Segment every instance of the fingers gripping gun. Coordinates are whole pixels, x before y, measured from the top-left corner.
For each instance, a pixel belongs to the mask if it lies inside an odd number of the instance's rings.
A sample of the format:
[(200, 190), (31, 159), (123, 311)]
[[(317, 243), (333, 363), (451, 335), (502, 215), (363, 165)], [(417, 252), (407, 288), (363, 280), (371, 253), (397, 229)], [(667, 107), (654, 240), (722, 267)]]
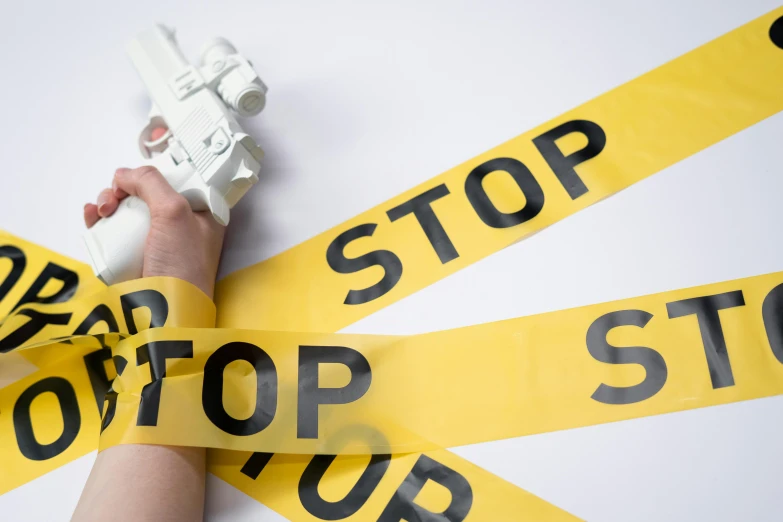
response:
[[(157, 24), (130, 42), (127, 48), (129, 56), (147, 88), (153, 103), (149, 123), (140, 135), (139, 144), (146, 163), (157, 168), (174, 188), (185, 197), (195, 211), (209, 211), (218, 223), (225, 225), (229, 222), (229, 211), (257, 181), (263, 152), (248, 135), (243, 132), (233, 113), (246, 117), (256, 115), (264, 108), (267, 89), (248, 60), (239, 55), (229, 42), (221, 38), (211, 41), (203, 48), (200, 69), (190, 65), (179, 50), (173, 31)], [(144, 245), (150, 226), (150, 216), (148, 206), (137, 197), (126, 197), (112, 216), (99, 220), (84, 236), (96, 275), (107, 285), (141, 277)], [(168, 129), (161, 137), (154, 137), (153, 130)]]

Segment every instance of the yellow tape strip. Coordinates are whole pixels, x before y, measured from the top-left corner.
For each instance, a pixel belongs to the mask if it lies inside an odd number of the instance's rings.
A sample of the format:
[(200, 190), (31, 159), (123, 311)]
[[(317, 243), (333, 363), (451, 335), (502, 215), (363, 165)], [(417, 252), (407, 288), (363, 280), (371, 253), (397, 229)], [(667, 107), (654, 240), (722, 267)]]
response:
[[(159, 328), (146, 330), (115, 345), (112, 354), (123, 361), (123, 374), (114, 381), (115, 402), (108, 404), (101, 444), (144, 443), (247, 449), (286, 453), (398, 453), (472, 443), (740, 401), (783, 393), (783, 272), (614, 302), (418, 336), (376, 336), (208, 329)], [(65, 364), (51, 365), (0, 391), (0, 412), (14, 412), (0, 416), (0, 433), (15, 433), (17, 444), (2, 449), (2, 463), (36, 476), (51, 469), (63, 452), (76, 457), (94, 448), (95, 438), (81, 437), (80, 414), (100, 400), (85, 356), (96, 353), (94, 347), (79, 345), (34, 347), (27, 351), (69, 350)], [(60, 407), (40, 402), (35, 410), (33, 400), (50, 391)], [(23, 472), (5, 478), (9, 485), (29, 477)]]
[[(655, 172), (780, 110), (781, 102), (774, 89), (781, 77), (781, 54), (767, 37), (771, 24), (782, 12), (777, 10), (492, 151), (477, 158), (361, 216), (275, 258), (228, 278), (219, 288), (222, 326), (336, 330)], [(262, 315), (236, 298), (243, 287), (264, 289), (265, 300), (277, 303)], [(235, 465), (215, 470), (231, 483), (241, 483)], [(465, 477), (480, 482), (481, 471), (461, 462)], [(432, 246), (411, 244), (404, 237), (414, 233), (427, 238)], [(254, 484), (244, 491), (274, 506)], [(14, 272), (13, 257), (2, 251), (0, 260), (11, 259), (8, 275)], [(280, 504), (276, 509), (293, 518), (293, 509)], [(444, 451), (441, 460), (459, 460)], [(217, 452), (212, 457), (230, 456), (231, 452)], [(524, 495), (513, 486), (508, 494)], [(472, 509), (471, 520), (481, 520)], [(16, 305), (9, 298), (8, 311)], [(418, 476), (427, 476), (420, 466)], [(474, 215), (462, 212), (473, 208)]]
[(15, 309), (29, 303), (54, 303), (81, 298), (107, 287), (94, 276), (92, 269), (86, 265), (56, 253), (0, 230), (0, 319), (5, 318)]
[[(138, 354), (124, 353), (117, 343), (124, 334), (160, 322), (160, 301), (135, 301), (123, 307), (123, 297), (136, 292), (153, 291), (161, 294), (172, 310), (162, 324), (213, 325), (214, 309), (203, 294), (184, 282), (162, 278), (137, 281), (111, 287), (71, 302), (24, 305), (41, 313), (68, 313), (72, 316), (65, 325), (46, 324), (52, 336), (66, 336), (68, 344), (42, 341), (43, 335), (32, 335), (11, 352), (0, 354), (0, 368), (6, 368), (15, 357), (33, 361), (41, 368), (0, 390), (0, 431), (9, 443), (0, 446), (0, 467), (7, 472), (0, 476), (0, 495), (96, 449), (102, 423), (110, 430), (122, 424), (123, 400), (112, 388), (105, 394), (111, 380), (115, 378), (113, 360), (120, 371), (136, 369)], [(455, 520), (470, 514), (473, 519), (493, 516), (510, 519), (520, 511), (541, 520), (573, 521), (577, 518), (451, 454), (435, 451), (423, 456), (373, 456), (369, 469), (342, 500), (334, 502), (330, 493), (351, 485), (363, 461), (339, 457), (334, 464), (329, 456), (278, 456), (262, 478), (262, 484), (272, 476), (279, 489), (266, 488), (260, 496), (252, 477), (258, 477), (267, 460), (263, 455), (231, 451), (209, 452), (210, 470), (296, 521), (356, 513), (355, 520), (377, 510), (386, 518), (444, 512)], [(3, 244), (20, 246), (23, 253), (38, 263), (59, 257), (39, 247), (32, 248), (12, 236), (2, 235)], [(87, 335), (74, 335), (73, 325), (84, 323), (99, 303), (116, 318), (120, 314), (131, 322), (111, 321), (107, 312), (85, 326)], [(16, 335), (15, 314), (0, 329), (4, 335)], [(366, 430), (346, 430), (343, 437), (365, 437)], [(277, 494), (285, 483), (293, 487), (284, 495)], [(211, 330), (186, 330), (200, 335)], [(250, 461), (239, 468), (231, 463)], [(121, 329), (121, 334), (99, 333)], [(111, 348), (118, 348), (112, 360)], [(320, 496), (325, 492), (329, 501)]]
[(775, 395), (783, 392), (783, 272), (570, 310), (409, 337), (168, 328), (149, 329), (121, 342), (112, 352), (129, 363), (112, 385), (119, 395), (112, 424), (101, 436), (101, 447), (124, 443), (180, 445), (282, 453), (329, 454), (399, 453), (418, 452), (653, 415)]
[[(124, 373), (114, 381), (115, 401), (103, 423), (102, 446), (123, 443), (148, 443), (262, 450), (286, 453), (391, 453), (524, 435), (746, 400), (783, 393), (783, 272), (432, 334), (405, 337), (168, 328), (149, 329), (118, 343), (112, 353), (124, 361)], [(69, 346), (77, 360), (47, 368), (0, 391), (0, 412), (14, 412), (0, 416), (0, 433), (15, 433), (17, 444), (2, 447), (2, 463), (25, 472), (6, 476), (5, 487), (53, 469), (64, 453), (66, 461), (94, 448), (95, 438), (81, 435), (80, 412), (94, 411), (94, 383), (80, 357), (95, 352), (88, 346)], [(368, 461), (344, 458), (330, 488), (355, 480), (360, 491), (373, 484), (389, 462), (404, 462), (410, 477), (394, 482), (402, 493), (410, 490), (401, 483), (424, 484), (418, 473), (433, 480), (447, 472), (434, 472), (444, 465), (472, 488), (499, 480), (482, 473), (466, 476), (472, 466), (443, 451), (433, 451), (431, 456), (373, 457), (372, 471), (362, 480), (353, 473)], [(334, 459), (279, 457), (284, 482), (316, 480), (314, 491), (298, 490), (300, 508), (327, 514), (316, 485)], [(244, 455), (246, 460), (231, 483), (256, 491), (246, 477), (254, 478), (264, 457)], [(220, 476), (231, 478), (231, 463), (240, 457), (220, 452), (212, 456)], [(521, 492), (516, 499), (550, 511), (550, 506)], [(46, 392), (53, 392), (59, 406), (33, 401)], [(290, 494), (270, 501), (284, 505)], [(459, 487), (448, 481), (443, 487)]]
[[(336, 331), (468, 265), (635, 181), (624, 184), (613, 173), (642, 179), (780, 110), (783, 101), (776, 90), (781, 81), (781, 49), (769, 45), (769, 28), (783, 13), (782, 7), (702, 47), (612, 91), (556, 119), (395, 198), (389, 202), (273, 258), (227, 277), (217, 285), (218, 326), (229, 327), (286, 330)], [(516, 158), (526, 165), (539, 183), (546, 202), (539, 215), (522, 224), (503, 229), (483, 225), (463, 191), (468, 176), (476, 167), (499, 157)], [(574, 168), (589, 192), (571, 201), (531, 140), (571, 120), (588, 120), (600, 125), (608, 140), (603, 151)], [(452, 193), (431, 205), (444, 231), (429, 229), (436, 243), (447, 235), (459, 257), (443, 264), (413, 216), (393, 220), (385, 213), (433, 188), (437, 197), (440, 184)], [(280, 493), (270, 494), (270, 483), (247, 482), (238, 464), (209, 470), (292, 520), (317, 521), (322, 517), (308, 516), (302, 508), (277, 501)], [(500, 173), (489, 174), (483, 184), (499, 211), (511, 213), (527, 207), (516, 186), (504, 194), (511, 182)], [(351, 230), (354, 236), (373, 234), (345, 245), (344, 257), (362, 259), (337, 265), (342, 270), (360, 270), (350, 274), (335, 274), (324, 261), (333, 241)], [(345, 305), (349, 291), (370, 288), (385, 280), (392, 288), (385, 295), (360, 305)], [(566, 156), (586, 145), (577, 133), (556, 141)], [(394, 254), (404, 269), (396, 285), (390, 285), (385, 266), (393, 276), (394, 260), (387, 252)], [(468, 520), (516, 520), (524, 510), (513, 515), (472, 517)], [(230, 461), (234, 452), (212, 451), (210, 456)], [(472, 482), (481, 480), (470, 467), (462, 473)], [(554, 161), (561, 172), (568, 172), (566, 163)], [(344, 520), (376, 520), (359, 515)], [(269, 471), (270, 482), (283, 476)], [(454, 255), (441, 247), (444, 260)], [(506, 500), (521, 492), (512, 488)], [(382, 263), (365, 271), (360, 268), (374, 263)], [(584, 155), (569, 156), (574, 160), (584, 159)]]
[[(522, 520), (556, 522), (577, 522), (578, 518), (446, 451), (394, 456), (382, 455), (355, 457), (321, 455), (317, 456), (211, 451), (207, 454), (209, 471), (292, 521), (316, 522), (326, 520), (398, 522), (402, 520), (440, 520), (453, 522), (468, 521), (511, 521)], [(442, 518), (435, 518), (433, 514), (445, 513)]]
[[(0, 390), (0, 432), (4, 442), (0, 447), (0, 465), (4, 471), (0, 476), (0, 495), (97, 449), (101, 422), (98, 408), (103, 402), (103, 394), (107, 387), (98, 386), (98, 394), (93, 394), (93, 381), (87, 370), (90, 360), (78, 357), (50, 366)], [(60, 346), (64, 351), (72, 347)]]
[[(94, 277), (89, 267), (4, 232), (0, 233), (0, 310), (13, 313), (0, 326), (0, 431), (5, 442), (0, 447), (0, 494), (36, 478), (97, 448), (104, 397), (115, 374), (110, 345), (115, 345), (120, 338), (154, 326), (213, 327), (215, 323), (215, 308), (209, 298), (191, 284), (171, 278), (150, 278), (107, 287)], [(63, 343), (45, 342), (62, 337)]]
[(110, 332), (132, 335), (144, 329), (166, 325), (177, 325), (181, 327), (207, 327), (215, 325), (215, 307), (211, 300), (195, 286), (175, 278), (158, 277), (136, 280), (104, 288), (83, 298), (60, 303), (46, 304), (28, 304), (17, 309), (0, 327), (0, 352), (6, 355), (20, 354), (39, 367), (53, 361), (39, 358), (36, 350), (19, 350), (24, 347), (56, 338)]
[[(237, 272), (217, 285), (218, 325), (222, 327), (336, 331), (423, 287), (506, 246), (599, 199), (600, 193), (609, 194), (624, 187), (621, 183), (596, 186), (612, 172), (629, 172), (642, 178), (664, 168), (780, 110), (781, 99), (775, 90), (781, 79), (781, 50), (768, 45), (769, 28), (783, 11), (779, 8), (707, 45), (562, 116), (510, 142), (397, 197), (391, 201), (267, 261)], [(482, 225), (464, 194), (465, 180), (475, 167), (501, 156), (520, 159), (537, 179), (545, 196), (545, 205), (539, 215), (518, 226), (500, 229)], [(590, 192), (570, 201), (530, 140), (573, 119), (598, 123), (608, 138), (603, 152), (574, 168)], [(393, 252), (404, 269), (399, 281), (384, 295), (363, 305), (344, 305), (348, 291), (373, 287), (386, 276), (385, 268), (376, 267), (350, 274), (336, 274), (323, 263), (333, 240), (350, 230), (371, 235), (346, 246), (344, 256), (350, 258), (379, 252), (346, 268), (354, 270), (373, 262), (391, 266), (389, 252)], [(459, 257), (443, 264), (412, 215), (393, 221), (384, 213), (442, 184), (453, 194), (433, 203), (433, 209)], [(280, 491), (270, 492), (271, 483), (248, 482), (238, 463), (221, 467), (210, 464), (210, 471), (292, 520), (317, 521), (323, 518), (308, 515), (293, 499), (291, 505), (279, 501)], [(503, 174), (488, 174), (484, 185), (500, 211), (512, 213), (524, 207), (517, 187), (504, 196)], [(263, 289), (265, 303), (274, 303), (260, 313), (257, 306), (242, 308), (255, 301), (245, 293)], [(578, 134), (557, 140), (565, 155), (585, 145), (584, 137), (581, 143), (565, 143), (571, 138), (580, 138)], [(469, 520), (516, 520), (524, 510), (508, 516), (473, 517)], [(234, 452), (213, 450), (211, 457), (231, 461)], [(471, 483), (482, 480), (473, 468), (462, 471)], [(360, 513), (345, 520), (377, 520)], [(269, 482), (285, 476), (270, 470)], [(521, 490), (511, 487), (506, 502)], [(389, 497), (375, 493), (369, 500)], [(321, 487), (329, 487), (331, 480), (324, 480)], [(444, 259), (451, 257), (446, 249)]]
[(131, 335), (149, 327), (171, 326), (188, 327), (211, 327), (215, 325), (215, 307), (211, 300), (193, 285), (173, 278), (148, 278), (107, 287), (96, 278), (89, 267), (0, 230), (0, 310), (5, 312), (0, 318), (5, 317), (0, 326), (0, 354), (19, 353), (38, 366), (48, 361), (34, 360), (36, 351), (18, 351), (19, 348), (56, 338), (97, 333), (114, 332)]
[(217, 285), (218, 323), (224, 327), (302, 331), (336, 331), (669, 166), (783, 109), (780, 86), (783, 81), (783, 50), (770, 39), (770, 25), (783, 14), (782, 7), (708, 43), (440, 175), (277, 256), (228, 276)]
[[(421, 455), (381, 455), (353, 458), (318, 456), (276, 455), (268, 465), (270, 456), (232, 451), (209, 451), (209, 471), (292, 520), (335, 520), (337, 515), (348, 520), (386, 520), (424, 510), (436, 513), (447, 511), (453, 520), (462, 520), (469, 513), (472, 520), (515, 520), (521, 512), (530, 519), (554, 522), (578, 521), (573, 516), (448, 452), (436, 451)], [(11, 434), (27, 442), (21, 447), (11, 443), (0, 446), (0, 462), (6, 472), (0, 475), (0, 494), (49, 472), (97, 448), (100, 420), (93, 397), (84, 391), (90, 387), (89, 375), (81, 361), (73, 360), (66, 365), (40, 371), (0, 392), (0, 405), (8, 395), (18, 395), (12, 415), (0, 415), (0, 433)], [(377, 518), (382, 511), (387, 518)]]

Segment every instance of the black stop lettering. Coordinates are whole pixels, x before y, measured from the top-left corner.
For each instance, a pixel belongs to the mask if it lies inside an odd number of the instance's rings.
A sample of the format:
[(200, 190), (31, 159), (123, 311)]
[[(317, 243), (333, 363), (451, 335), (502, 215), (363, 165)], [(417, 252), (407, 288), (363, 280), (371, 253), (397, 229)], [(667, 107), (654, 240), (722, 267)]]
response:
[(668, 318), (677, 318), (696, 314), (709, 370), (712, 386), (715, 389), (734, 385), (734, 380), (724, 335), (718, 311), (724, 309), (746, 305), (741, 290), (725, 293), (688, 299), (667, 303)]
[(450, 194), (446, 184), (441, 184), (386, 212), (392, 222), (412, 213), (419, 223), (442, 264), (446, 263), (459, 257), (459, 255), (440, 221), (431, 206), (433, 202)]
[[(432, 522), (461, 522), (465, 520), (471, 510), (473, 499), (473, 493), (470, 484), (462, 475), (450, 468), (422, 454), (407, 477), (395, 493), (380, 516), (377, 522), (423, 521)], [(434, 513), (414, 503), (414, 499), (429, 479), (447, 488), (451, 494), (451, 504), (441, 513)]]
[[(107, 404), (107, 410), (101, 424), (101, 432), (103, 432), (111, 423), (115, 415), (118, 393), (113, 388), (113, 384), (109, 388), (105, 395), (105, 400)], [(117, 376), (121, 376), (127, 365), (128, 360), (118, 354), (112, 357), (116, 370)]]
[(355, 514), (367, 501), (385, 474), (389, 466), (391, 455), (385, 454), (373, 454), (357, 482), (343, 499), (333, 502), (324, 500), (318, 491), (318, 485), (331, 464), (336, 459), (336, 455), (314, 455), (300, 478), (298, 489), (300, 500), (304, 508), (312, 515), (322, 520), (342, 520)]
[[(81, 422), (79, 407), (74, 388), (66, 379), (59, 377), (49, 377), (41, 380), (28, 387), (18, 398), (13, 409), (13, 422), (18, 446), (22, 454), (30, 460), (41, 461), (50, 459), (64, 452), (73, 442), (79, 433)], [(63, 432), (53, 443), (42, 445), (36, 440), (33, 429), (30, 408), (34, 399), (40, 395), (47, 392), (54, 393), (58, 399), (63, 420)]]
[[(334, 502), (325, 500), (318, 491), (319, 484), (337, 457), (337, 455), (314, 455), (300, 478), (298, 489), (300, 501), (305, 509), (316, 518), (323, 520), (341, 520), (352, 516), (362, 508), (373, 493), (389, 468), (391, 455), (387, 454), (372, 454), (357, 482), (343, 498)], [(344, 426), (338, 433), (330, 435), (330, 446), (335, 448), (336, 453), (340, 453), (340, 449), (353, 440), (362, 440), (370, 446), (388, 446), (388, 441), (383, 433), (368, 425), (356, 424)], [(357, 456), (351, 456), (352, 459), (365, 458)]]
[[(783, 364), (783, 283), (772, 289), (764, 299), (762, 307), (762, 316), (766, 332), (771, 349), (774, 355), (781, 364)], [(783, 23), (781, 23), (781, 31), (783, 34)]]
[[(578, 165), (597, 156), (604, 148), (606, 144), (606, 134), (600, 126), (590, 120), (574, 120), (562, 124), (540, 135), (532, 140), (562, 185), (573, 200), (588, 192), (588, 189), (574, 169)], [(589, 140), (585, 147), (569, 155), (565, 156), (556, 144), (556, 140), (575, 132), (581, 133)]]
[(95, 325), (102, 322), (105, 323), (109, 332), (119, 332), (119, 326), (110, 308), (104, 304), (100, 304), (95, 307), (73, 332), (73, 335), (87, 335)]
[(266, 466), (273, 456), (273, 453), (263, 452), (253, 452), (240, 470), (241, 473), (254, 480), (256, 479)]
[(357, 226), (342, 233), (329, 245), (326, 255), (327, 262), (331, 269), (338, 273), (349, 274), (357, 272), (373, 266), (381, 266), (384, 270), (384, 276), (379, 282), (367, 288), (359, 290), (350, 289), (343, 304), (352, 305), (363, 304), (381, 297), (392, 289), (397, 283), (401, 277), (403, 268), (401, 261), (395, 254), (387, 250), (378, 250), (353, 258), (345, 257), (344, 250), (348, 243), (359, 238), (372, 236), (378, 224), (368, 224)]
[(636, 385), (628, 387), (615, 387), (601, 383), (591, 397), (592, 399), (605, 404), (619, 405), (636, 403), (652, 397), (664, 386), (668, 373), (666, 364), (661, 354), (649, 347), (617, 347), (610, 345), (605, 338), (611, 329), (621, 326), (634, 326), (644, 328), (654, 315), (642, 310), (621, 310), (603, 315), (594, 321), (588, 329), (586, 343), (590, 355), (598, 361), (610, 364), (638, 364), (644, 367), (646, 374), (645, 380)]
[(166, 376), (166, 360), (177, 358), (193, 358), (193, 342), (186, 340), (165, 340), (151, 342), (137, 347), (136, 352), (137, 366), (149, 363), (150, 374), (152, 381), (143, 387), (141, 393), (141, 400), (138, 411), (137, 420), (137, 426), (153, 426), (157, 425), (162, 385), (162, 381)]
[[(372, 372), (368, 361), (362, 354), (352, 348), (332, 346), (299, 346), (299, 353), (298, 396), (297, 419), (297, 438), (318, 438), (318, 408), (320, 404), (345, 404), (358, 400), (368, 391), (372, 378)], [(348, 367), (351, 374), (351, 379), (347, 385), (341, 388), (319, 388), (318, 365), (326, 363), (339, 363)]]
[[(59, 265), (49, 262), (14, 308), (16, 309), (24, 304), (31, 303), (57, 303), (66, 301), (72, 297), (77, 290), (79, 281), (78, 274)], [(62, 282), (62, 287), (56, 292), (49, 296), (41, 296), (40, 293), (49, 281), (54, 279)]]
[(14, 246), (8, 245), (0, 246), (0, 259), (9, 259), (12, 264), (11, 270), (0, 286), (0, 301), (1, 303), (23, 275), (26, 265), (26, 257), (23, 251)]
[(783, 16), (776, 19), (770, 27), (769, 32), (769, 36), (771, 41), (779, 48), (783, 49)]
[[(545, 197), (540, 185), (528, 168), (521, 162), (512, 158), (496, 158), (479, 165), (470, 172), (465, 181), (465, 190), (467, 198), (480, 219), (487, 225), (493, 228), (509, 228), (523, 223), (537, 216), (543, 208)], [(494, 205), (483, 187), (483, 181), (486, 176), (495, 171), (502, 171), (508, 173), (515, 181), (526, 198), (525, 206), (518, 211), (511, 213), (500, 212)]]
[(31, 309), (22, 309), (17, 312), (16, 316), (27, 316), (29, 320), (0, 340), (0, 352), (8, 352), (21, 346), (36, 335), (44, 328), (49, 325), (64, 326), (68, 324), (72, 315), (71, 313), (57, 313), (53, 314), (49, 313), (41, 312)]
[(120, 297), (121, 305), (128, 332), (132, 335), (137, 334), (139, 330), (133, 318), (133, 310), (139, 308), (145, 307), (149, 309), (151, 313), (150, 328), (155, 328), (164, 326), (167, 319), (169, 310), (168, 303), (164, 295), (155, 290), (150, 289), (146, 289), (127, 294)]
[(96, 402), (99, 416), (102, 414), (105, 397), (111, 386), (111, 382), (108, 377), (104, 363), (112, 358), (111, 348), (104, 348), (90, 353), (84, 356), (83, 359), (88, 375)]
[[(278, 381), (275, 364), (266, 352), (253, 344), (242, 342), (232, 342), (221, 347), (208, 358), (204, 368), (202, 395), (202, 403), (205, 413), (212, 423), (222, 430), (233, 435), (246, 436), (256, 434), (270, 425), (276, 413)], [(254, 413), (248, 419), (236, 419), (227, 413), (222, 402), (224, 371), (227, 365), (238, 360), (246, 361), (252, 365), (256, 373), (256, 403)]]

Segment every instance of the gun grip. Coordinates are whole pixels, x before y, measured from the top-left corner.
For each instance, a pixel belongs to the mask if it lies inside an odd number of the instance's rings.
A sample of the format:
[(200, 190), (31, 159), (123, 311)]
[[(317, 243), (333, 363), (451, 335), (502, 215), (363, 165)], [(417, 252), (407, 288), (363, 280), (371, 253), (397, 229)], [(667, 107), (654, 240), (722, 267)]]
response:
[(150, 215), (148, 206), (138, 197), (128, 197), (121, 202), (116, 212), (110, 217), (101, 219), (85, 233), (84, 238), (96, 276), (108, 285), (142, 277), (144, 247), (150, 227)]

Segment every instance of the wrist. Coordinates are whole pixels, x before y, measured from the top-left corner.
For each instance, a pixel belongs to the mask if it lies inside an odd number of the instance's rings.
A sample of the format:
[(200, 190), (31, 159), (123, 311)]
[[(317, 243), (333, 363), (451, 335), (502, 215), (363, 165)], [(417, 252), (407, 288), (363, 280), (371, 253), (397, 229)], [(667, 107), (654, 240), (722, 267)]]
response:
[(195, 286), (201, 290), (210, 300), (214, 300), (214, 293), (215, 279), (211, 277), (206, 277), (202, 274), (194, 273), (186, 271), (181, 271), (174, 269), (160, 270), (162, 271), (152, 270), (147, 270), (146, 266), (142, 277), (173, 277), (182, 280)]

